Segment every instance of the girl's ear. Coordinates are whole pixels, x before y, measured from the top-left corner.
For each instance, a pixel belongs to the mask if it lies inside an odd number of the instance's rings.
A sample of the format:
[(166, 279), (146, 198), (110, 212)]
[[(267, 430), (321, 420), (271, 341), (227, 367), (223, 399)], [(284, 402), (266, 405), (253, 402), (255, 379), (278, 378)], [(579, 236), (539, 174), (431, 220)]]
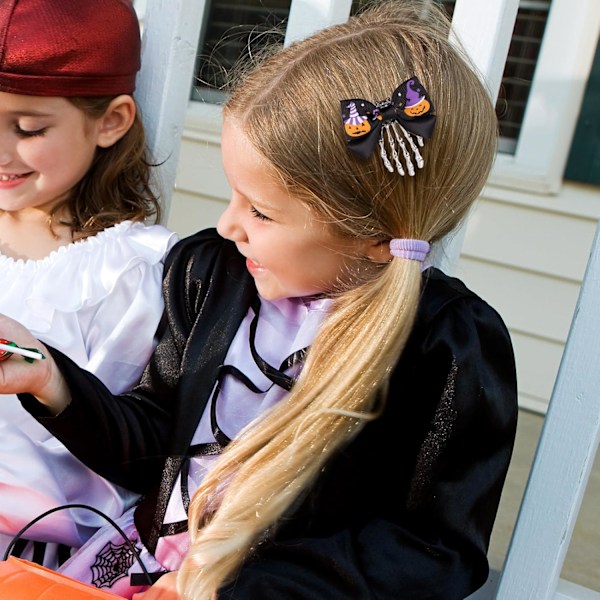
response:
[(133, 98), (129, 95), (121, 95), (116, 97), (112, 100), (103, 116), (99, 119), (97, 133), (97, 145), (104, 148), (112, 146), (128, 132), (134, 122), (136, 111), (136, 106)]
[(390, 240), (368, 240), (366, 242), (365, 255), (372, 261), (378, 263), (387, 263), (392, 259), (392, 255), (390, 251)]

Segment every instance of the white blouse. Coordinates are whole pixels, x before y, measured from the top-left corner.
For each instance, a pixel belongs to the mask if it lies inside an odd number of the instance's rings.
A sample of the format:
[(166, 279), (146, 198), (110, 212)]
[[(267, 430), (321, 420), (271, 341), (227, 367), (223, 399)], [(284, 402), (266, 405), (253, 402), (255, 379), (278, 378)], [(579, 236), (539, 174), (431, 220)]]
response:
[[(17, 260), (0, 254), (0, 311), (26, 325), (39, 340), (51, 345), (97, 376), (115, 393), (127, 390), (137, 382), (154, 348), (156, 330), (164, 309), (161, 290), (164, 256), (177, 240), (177, 236), (160, 225), (151, 226), (125, 221), (87, 238), (60, 248), (42, 260)], [(0, 559), (15, 533), (37, 515), (58, 504), (79, 503), (92, 505), (112, 517), (119, 516), (137, 497), (100, 478), (76, 459), (22, 408), (16, 396), (0, 396)], [(24, 534), (34, 539), (56, 542), (78, 547), (105, 521), (89, 511), (54, 512)], [(44, 563), (53, 567), (54, 557), (47, 551)]]

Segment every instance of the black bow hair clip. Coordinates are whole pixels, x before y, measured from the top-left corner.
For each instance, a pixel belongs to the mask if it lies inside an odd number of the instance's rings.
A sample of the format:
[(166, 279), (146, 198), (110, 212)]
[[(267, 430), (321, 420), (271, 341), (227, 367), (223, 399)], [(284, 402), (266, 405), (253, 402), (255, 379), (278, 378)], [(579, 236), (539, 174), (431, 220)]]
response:
[[(415, 176), (415, 168), (411, 155), (411, 151), (418, 168), (422, 168), (424, 163), (419, 148), (423, 146), (423, 140), (431, 138), (436, 121), (433, 104), (424, 87), (416, 77), (412, 77), (398, 86), (389, 99), (374, 104), (362, 98), (341, 100), (341, 114), (346, 139), (349, 150), (358, 157), (365, 159), (370, 157), (378, 144), (380, 154), (386, 168), (391, 172), (397, 170), (400, 175), (404, 175), (406, 170), (410, 176)], [(403, 163), (398, 152), (402, 153)], [(388, 149), (392, 159), (388, 155)]]

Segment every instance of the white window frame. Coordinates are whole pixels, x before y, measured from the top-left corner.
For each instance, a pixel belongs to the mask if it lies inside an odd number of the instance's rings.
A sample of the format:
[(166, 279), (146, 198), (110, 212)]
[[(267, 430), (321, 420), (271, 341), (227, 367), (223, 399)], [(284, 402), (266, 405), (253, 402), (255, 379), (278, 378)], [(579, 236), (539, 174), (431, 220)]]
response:
[[(506, 58), (507, 44), (502, 42), (506, 35), (506, 28), (511, 27), (514, 21), (515, 7), (519, 0), (486, 0), (485, 7), (480, 0), (456, 0), (454, 15), (454, 28), (469, 54), (474, 57), (478, 67), (482, 73), (488, 74), (487, 81), (491, 94), (495, 99), (500, 83), (500, 77)], [(285, 37), (285, 45), (308, 36), (323, 28), (336, 23), (344, 22), (350, 15), (352, 0), (292, 0)], [(198, 120), (206, 116), (214, 117), (215, 111), (209, 107), (202, 108), (193, 106), (204, 103), (193, 101), (192, 106), (192, 119), (196, 128), (202, 126)], [(493, 43), (488, 42), (489, 36), (493, 37)], [(147, 0), (135, 0), (142, 3)], [(205, 7), (204, 1), (202, 8), (204, 13)]]
[(556, 0), (552, 0), (542, 43), (518, 142), (514, 154), (498, 153), (489, 182), (493, 185), (542, 194), (555, 194), (560, 191), (565, 167), (600, 32), (600, 0), (594, 0)]

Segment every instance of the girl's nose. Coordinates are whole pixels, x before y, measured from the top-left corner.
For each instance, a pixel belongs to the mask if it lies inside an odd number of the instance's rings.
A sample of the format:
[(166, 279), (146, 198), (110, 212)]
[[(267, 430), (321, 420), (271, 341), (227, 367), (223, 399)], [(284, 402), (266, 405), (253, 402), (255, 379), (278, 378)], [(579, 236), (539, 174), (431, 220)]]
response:
[(246, 233), (243, 224), (243, 218), (242, 209), (239, 201), (238, 203), (233, 195), (225, 210), (221, 215), (217, 224), (217, 232), (224, 238), (234, 242), (240, 242), (247, 241)]
[(13, 159), (13, 154), (12, 147), (13, 149), (13, 144), (9, 139), (10, 136), (0, 133), (0, 165), (4, 166), (9, 164)]

